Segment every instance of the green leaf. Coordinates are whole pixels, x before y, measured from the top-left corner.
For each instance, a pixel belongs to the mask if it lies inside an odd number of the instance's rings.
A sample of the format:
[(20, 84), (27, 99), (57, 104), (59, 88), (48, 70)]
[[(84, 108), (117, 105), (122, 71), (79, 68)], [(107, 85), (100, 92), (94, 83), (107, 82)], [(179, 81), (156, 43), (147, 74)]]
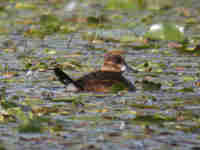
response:
[(167, 23), (163, 24), (164, 29), (163, 30), (165, 38), (165, 40), (171, 40), (178, 41), (182, 41), (184, 40), (183, 31), (183, 27), (179, 26), (175, 24), (174, 24)]
[(178, 41), (180, 42), (184, 40), (185, 39), (184, 36), (184, 30), (183, 32), (184, 28), (183, 27), (175, 24), (169, 23), (162, 23), (160, 24), (155, 24), (151, 26), (149, 30), (145, 35), (145, 37), (156, 40), (167, 40)]

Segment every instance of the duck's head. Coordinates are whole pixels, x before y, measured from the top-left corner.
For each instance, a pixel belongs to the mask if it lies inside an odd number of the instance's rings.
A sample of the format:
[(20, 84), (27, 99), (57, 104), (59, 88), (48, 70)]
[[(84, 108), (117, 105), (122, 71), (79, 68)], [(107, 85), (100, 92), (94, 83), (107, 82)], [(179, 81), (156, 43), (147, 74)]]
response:
[(137, 72), (137, 71), (128, 66), (124, 59), (121, 55), (124, 54), (124, 51), (113, 51), (106, 53), (104, 56), (104, 63), (102, 67), (101, 66), (101, 71), (117, 72), (123, 72), (127, 70), (128, 71)]

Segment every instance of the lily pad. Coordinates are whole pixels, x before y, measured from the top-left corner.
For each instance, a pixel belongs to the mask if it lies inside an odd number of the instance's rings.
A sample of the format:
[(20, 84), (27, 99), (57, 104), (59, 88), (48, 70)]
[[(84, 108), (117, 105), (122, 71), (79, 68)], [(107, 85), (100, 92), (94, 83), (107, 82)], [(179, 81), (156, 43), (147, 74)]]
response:
[(184, 36), (184, 27), (182, 26), (171, 23), (162, 23), (158, 24), (154, 24), (150, 27), (148, 32), (145, 35), (145, 37), (155, 40), (167, 40), (178, 41), (180, 42), (184, 40), (185, 39)]

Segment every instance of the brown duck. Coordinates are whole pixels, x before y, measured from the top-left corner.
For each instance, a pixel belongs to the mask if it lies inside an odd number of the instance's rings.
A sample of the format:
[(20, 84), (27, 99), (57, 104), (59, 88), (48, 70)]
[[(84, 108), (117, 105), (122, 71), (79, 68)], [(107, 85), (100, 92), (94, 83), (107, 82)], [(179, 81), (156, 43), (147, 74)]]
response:
[(138, 71), (134, 70), (127, 65), (125, 61), (121, 55), (124, 52), (120, 51), (113, 51), (106, 53), (104, 57), (104, 63), (101, 68), (101, 69), (95, 72), (92, 72), (79, 78), (80, 79), (75, 80), (70, 77), (65, 73), (58, 67), (55, 67), (54, 70), (55, 74), (60, 82), (67, 86), (67, 90), (77, 92), (77, 91), (98, 92), (103, 92), (105, 93), (112, 92), (115, 86), (119, 86), (123, 87), (122, 90), (132, 91), (136, 90), (133, 84), (122, 75), (123, 72), (127, 70), (134, 71), (132, 72), (136, 72)]

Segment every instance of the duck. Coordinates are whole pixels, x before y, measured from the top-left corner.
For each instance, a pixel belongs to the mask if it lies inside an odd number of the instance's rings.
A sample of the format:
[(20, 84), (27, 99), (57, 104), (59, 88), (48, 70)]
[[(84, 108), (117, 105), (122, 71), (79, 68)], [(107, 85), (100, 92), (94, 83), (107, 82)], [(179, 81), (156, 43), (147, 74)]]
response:
[(125, 52), (121, 51), (109, 51), (111, 52), (107, 52), (104, 56), (104, 62), (100, 69), (96, 71), (92, 72), (89, 73), (77, 79), (73, 79), (61, 69), (58, 66), (53, 69), (57, 79), (67, 87), (67, 91), (78, 92), (95, 92), (108, 93), (113, 92), (115, 88), (116, 89), (126, 91), (135, 91), (136, 89), (134, 85), (122, 75), (126, 71), (130, 71), (135, 73), (139, 72), (137, 70), (133, 69), (129, 66), (127, 64), (122, 56), (122, 54)]

